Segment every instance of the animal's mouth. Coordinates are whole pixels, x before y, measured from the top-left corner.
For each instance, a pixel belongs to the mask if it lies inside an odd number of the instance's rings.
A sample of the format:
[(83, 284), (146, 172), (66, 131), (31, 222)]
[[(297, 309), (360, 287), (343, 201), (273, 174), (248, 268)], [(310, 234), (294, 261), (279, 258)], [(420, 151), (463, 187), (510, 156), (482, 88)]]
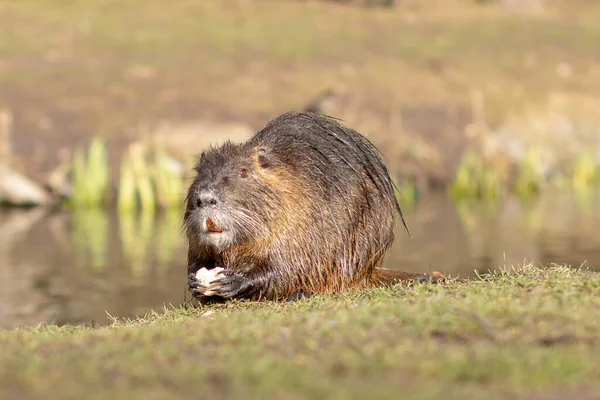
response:
[(229, 225), (227, 219), (224, 220), (220, 219), (218, 215), (212, 216), (205, 216), (199, 221), (194, 234), (196, 237), (190, 240), (197, 240), (201, 244), (208, 247), (209, 251), (214, 251), (221, 252), (228, 248), (236, 242), (236, 232)]
[(218, 226), (211, 218), (207, 218), (206, 222), (207, 230), (209, 234), (219, 234), (223, 233), (223, 229)]

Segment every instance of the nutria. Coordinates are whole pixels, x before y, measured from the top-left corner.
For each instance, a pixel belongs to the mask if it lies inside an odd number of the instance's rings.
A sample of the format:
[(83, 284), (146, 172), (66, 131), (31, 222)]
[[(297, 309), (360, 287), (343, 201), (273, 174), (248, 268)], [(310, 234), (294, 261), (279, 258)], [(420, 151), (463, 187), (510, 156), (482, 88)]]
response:
[[(188, 190), (184, 224), (189, 246), (188, 255), (189, 290), (198, 298), (203, 298), (205, 291), (218, 298), (262, 299), (277, 300), (318, 293), (330, 293), (409, 280), (438, 280), (435, 275), (410, 273), (379, 268), (386, 252), (393, 243), (396, 212), (408, 230), (395, 194), (394, 186), (375, 146), (361, 134), (342, 125), (337, 119), (317, 114), (302, 112), (284, 114), (271, 121), (251, 139), (241, 145), (228, 142), (203, 152), (196, 166), (197, 176)], [(216, 267), (226, 268), (206, 287), (196, 279), (195, 273), (202, 268), (212, 269)]]

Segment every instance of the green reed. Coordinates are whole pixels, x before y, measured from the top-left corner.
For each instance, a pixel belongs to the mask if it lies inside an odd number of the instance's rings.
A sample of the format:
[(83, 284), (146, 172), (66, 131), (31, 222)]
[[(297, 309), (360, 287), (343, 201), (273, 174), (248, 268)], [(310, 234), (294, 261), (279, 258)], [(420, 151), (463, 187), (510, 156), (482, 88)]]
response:
[(594, 155), (591, 151), (587, 150), (580, 153), (574, 158), (570, 172), (570, 182), (579, 208), (584, 211), (589, 211), (593, 209), (594, 205), (594, 198), (597, 192), (598, 185), (600, 182), (600, 171), (598, 163)]
[(517, 176), (514, 183), (514, 190), (517, 195), (522, 196), (529, 196), (539, 193), (542, 189), (546, 182), (541, 166), (541, 153), (539, 149), (534, 148), (527, 151), (525, 155), (518, 166)]
[(181, 207), (182, 195), (185, 190), (182, 175), (178, 169), (174, 159), (168, 157), (164, 149), (158, 146), (155, 151), (154, 179), (155, 183), (157, 200), (160, 206), (166, 209), (177, 208)]
[(102, 138), (96, 137), (90, 143), (87, 153), (80, 149), (75, 150), (72, 161), (71, 176), (71, 189), (72, 193), (71, 202), (75, 207), (97, 207), (103, 205), (105, 200), (109, 184), (109, 172), (106, 145)]
[(147, 212), (154, 211), (159, 207), (166, 209), (181, 206), (181, 196), (184, 191), (182, 174), (176, 167), (174, 160), (169, 157), (163, 148), (157, 147), (153, 151), (143, 143), (132, 143), (122, 159), (120, 183), (117, 202), (119, 210), (134, 210), (138, 208)]
[[(122, 158), (120, 169), (119, 186), (116, 201), (118, 209), (133, 211), (139, 209), (155, 212), (159, 208), (166, 209), (180, 207), (184, 188), (183, 175), (175, 159), (169, 157), (165, 149), (158, 146), (152, 148), (143, 142), (134, 142), (128, 148)], [(69, 202), (75, 207), (101, 207), (106, 205), (110, 172), (107, 148), (103, 139), (96, 137), (90, 143), (87, 151), (80, 148), (75, 150), (71, 161), (70, 178), (72, 195)]]
[[(184, 191), (183, 177), (176, 160), (169, 157), (165, 149), (157, 146), (153, 148), (144, 142), (134, 142), (125, 150), (120, 167), (119, 186), (116, 199), (119, 221), (119, 235), (123, 255), (131, 266), (133, 277), (143, 276), (154, 264), (167, 265), (181, 243), (180, 226), (180, 208)], [(77, 265), (90, 265), (97, 270), (106, 267), (108, 254), (109, 220), (105, 209), (109, 184), (109, 167), (106, 146), (101, 138), (93, 138), (87, 151), (77, 149), (74, 153), (71, 165), (72, 203), (74, 207), (72, 217), (72, 241), (76, 251), (75, 257)]]
[(502, 178), (501, 171), (484, 160), (483, 157), (469, 150), (462, 157), (454, 177), (450, 190), (452, 196), (456, 198), (474, 198), (493, 199), (499, 197), (503, 191), (505, 184)]
[(529, 197), (539, 195), (550, 183), (553, 187), (566, 189), (571, 188), (577, 191), (588, 191), (600, 184), (600, 170), (597, 162), (592, 152), (584, 151), (574, 157), (570, 169), (564, 168), (553, 173), (551, 177), (543, 171), (543, 154), (540, 148), (535, 147), (528, 150), (520, 161), (512, 167), (514, 173), (511, 178), (504, 168), (496, 166), (489, 160), (471, 150), (466, 151), (462, 157), (454, 176), (450, 189), (451, 196), (458, 199), (465, 198), (496, 199), (505, 191), (510, 191), (520, 197)]
[(575, 157), (571, 173), (572, 185), (575, 190), (584, 190), (597, 184), (600, 178), (600, 173), (598, 168), (598, 164), (592, 152), (587, 150), (580, 153)]

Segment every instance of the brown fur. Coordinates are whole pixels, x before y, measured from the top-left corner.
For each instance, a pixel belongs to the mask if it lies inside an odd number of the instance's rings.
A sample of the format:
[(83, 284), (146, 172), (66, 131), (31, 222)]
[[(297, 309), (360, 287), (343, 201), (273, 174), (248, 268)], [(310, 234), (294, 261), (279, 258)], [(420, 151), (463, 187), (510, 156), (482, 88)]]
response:
[[(190, 274), (190, 290), (200, 298), (205, 289), (194, 282), (193, 275), (199, 268), (225, 267), (226, 275), (209, 286), (219, 297), (284, 299), (299, 293), (332, 293), (422, 278), (427, 275), (380, 269), (384, 256), (393, 243), (396, 213), (402, 216), (391, 179), (375, 148), (367, 139), (330, 118), (311, 113), (287, 113), (272, 121), (252, 139), (241, 145), (227, 144), (204, 153), (197, 167), (198, 176), (189, 189), (184, 220), (189, 244), (188, 270)], [(223, 234), (206, 233), (206, 219), (223, 228)]]

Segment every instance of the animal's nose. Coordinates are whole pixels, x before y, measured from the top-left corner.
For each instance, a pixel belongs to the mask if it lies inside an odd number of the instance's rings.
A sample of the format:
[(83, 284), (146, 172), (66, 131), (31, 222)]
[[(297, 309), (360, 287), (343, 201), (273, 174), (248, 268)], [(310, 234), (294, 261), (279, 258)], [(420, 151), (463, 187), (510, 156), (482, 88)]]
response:
[(209, 191), (203, 191), (198, 194), (198, 195), (196, 199), (196, 207), (199, 208), (204, 208), (214, 206), (216, 206), (218, 202), (217, 198), (213, 192)]

